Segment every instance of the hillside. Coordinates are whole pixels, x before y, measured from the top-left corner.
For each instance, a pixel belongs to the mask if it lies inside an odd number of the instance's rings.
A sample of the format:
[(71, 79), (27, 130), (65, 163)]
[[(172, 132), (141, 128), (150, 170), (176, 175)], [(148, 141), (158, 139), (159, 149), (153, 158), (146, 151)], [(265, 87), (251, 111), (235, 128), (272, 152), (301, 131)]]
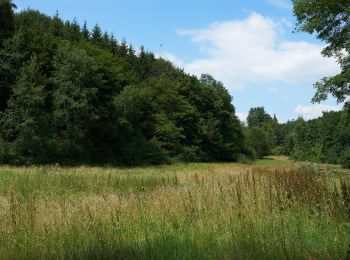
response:
[(82, 27), (76, 22), (62, 21), (57, 14), (52, 18), (33, 10), (26, 10), (16, 14), (10, 13), (8, 31), (1, 39), (0, 62), (0, 122), (1, 126), (0, 161), (4, 163), (26, 164), (31, 163), (69, 163), (154, 164), (165, 163), (173, 160), (188, 161), (235, 161), (240, 153), (245, 153), (242, 128), (236, 116), (231, 96), (220, 82), (208, 75), (204, 75), (199, 79), (186, 73), (165, 60), (158, 58), (143, 48), (136, 50), (125, 41), (119, 41), (112, 35), (103, 32), (97, 24), (90, 33), (85, 23)]

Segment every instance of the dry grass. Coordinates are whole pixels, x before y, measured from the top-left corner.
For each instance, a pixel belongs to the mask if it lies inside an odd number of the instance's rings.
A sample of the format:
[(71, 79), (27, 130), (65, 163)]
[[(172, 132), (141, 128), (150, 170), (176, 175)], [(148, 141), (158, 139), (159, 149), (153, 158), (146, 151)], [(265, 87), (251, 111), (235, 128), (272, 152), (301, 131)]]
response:
[(315, 175), (310, 168), (287, 162), (283, 163), (268, 160), (249, 166), (237, 164), (195, 164), (141, 168), (101, 168), (81, 167), (75, 168), (41, 167), (18, 168), (5, 166), (0, 168), (0, 259), (6, 259), (145, 259), (230, 259), (344, 259), (349, 256), (350, 235), (350, 194), (349, 177), (329, 175)]

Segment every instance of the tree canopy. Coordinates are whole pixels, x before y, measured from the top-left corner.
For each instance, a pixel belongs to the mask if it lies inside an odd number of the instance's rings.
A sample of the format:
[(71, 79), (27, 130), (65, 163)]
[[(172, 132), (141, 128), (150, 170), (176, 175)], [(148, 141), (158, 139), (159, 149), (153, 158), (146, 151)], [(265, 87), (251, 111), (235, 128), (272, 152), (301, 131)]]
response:
[(346, 0), (327, 1), (323, 0), (293, 0), (294, 8), (294, 13), (297, 19), (297, 29), (311, 34), (315, 33), (319, 39), (326, 42), (327, 46), (323, 51), (323, 55), (330, 57), (336, 57), (341, 68), (341, 72), (337, 75), (329, 77), (325, 77), (315, 84), (316, 92), (312, 102), (319, 102), (327, 99), (328, 94), (333, 95), (339, 103), (345, 103), (346, 107), (350, 105), (348, 98), (350, 95), (350, 68), (349, 64), (350, 58), (349, 54), (350, 50), (350, 2)]
[(221, 83), (209, 75), (204, 75), (200, 78), (189, 75), (169, 62), (155, 56), (143, 47), (138, 52), (124, 40), (119, 41), (96, 25), (90, 33), (86, 22), (81, 27), (76, 20), (72, 22), (62, 20), (58, 13), (50, 17), (33, 10), (26, 10), (16, 14), (13, 11), (14, 6), (11, 1), (1, 1), (0, 16), (0, 38), (2, 42), (0, 50), (0, 162), (21, 164), (32, 163), (72, 163), (155, 164), (176, 161), (233, 161), (246, 151), (242, 127), (236, 115), (231, 96)]

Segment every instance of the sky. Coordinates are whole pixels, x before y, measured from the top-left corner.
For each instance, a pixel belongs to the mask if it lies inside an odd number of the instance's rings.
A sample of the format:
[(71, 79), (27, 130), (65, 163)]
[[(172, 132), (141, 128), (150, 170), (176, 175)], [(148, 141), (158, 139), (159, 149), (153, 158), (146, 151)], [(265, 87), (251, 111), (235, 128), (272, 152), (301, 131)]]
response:
[(339, 67), (334, 59), (322, 57), (320, 53), (325, 45), (314, 36), (299, 32), (294, 32), (295, 21), (290, 0), (178, 0), (174, 1), (154, 0), (49, 0), (13, 0), (19, 11), (28, 8), (36, 9), (48, 15), (54, 15), (57, 10), (63, 20), (76, 20), (82, 24), (85, 20), (91, 29), (97, 22), (104, 30), (114, 34), (118, 40), (125, 39), (136, 48), (144, 45), (146, 49), (170, 61), (190, 74), (199, 76), (203, 73), (208, 73), (224, 83), (232, 96), (237, 115), (244, 121), (251, 107), (263, 106), (270, 115), (276, 114), (280, 122), (295, 119), (299, 116), (309, 119), (322, 115), (322, 111), (340, 110), (341, 106), (331, 97), (320, 104), (312, 104), (311, 100), (315, 91), (312, 84), (326, 76), (332, 76), (339, 72)]

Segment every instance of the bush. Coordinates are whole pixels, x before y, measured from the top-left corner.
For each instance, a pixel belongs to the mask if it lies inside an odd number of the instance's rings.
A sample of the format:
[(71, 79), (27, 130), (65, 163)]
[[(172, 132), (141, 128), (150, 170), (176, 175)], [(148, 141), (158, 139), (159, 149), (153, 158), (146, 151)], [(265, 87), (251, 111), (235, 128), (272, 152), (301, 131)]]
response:
[(270, 154), (270, 147), (267, 134), (264, 130), (255, 127), (248, 130), (246, 137), (246, 141), (249, 146), (253, 148), (258, 158), (262, 158), (265, 156)]
[(282, 155), (284, 154), (284, 150), (283, 146), (275, 146), (271, 151), (272, 155)]
[(241, 157), (246, 157), (246, 159), (250, 159), (248, 160), (253, 161), (257, 159), (257, 156), (255, 151), (252, 147), (248, 146), (247, 146), (243, 148), (242, 153), (238, 156), (237, 161), (238, 162), (243, 159), (244, 160), (246, 160)]
[(1, 138), (0, 141), (0, 163), (4, 163), (6, 161), (5, 156), (6, 158), (6, 150), (5, 143)]
[(243, 164), (252, 164), (253, 161), (252, 158), (251, 158), (244, 154), (240, 154), (237, 159), (237, 162)]
[(201, 152), (199, 148), (200, 147), (194, 146), (187, 146), (183, 148), (181, 153), (179, 154), (178, 159), (183, 162), (196, 162), (201, 161)]
[(350, 147), (346, 148), (348, 149), (345, 149), (340, 158), (340, 164), (344, 166), (342, 167), (349, 168), (350, 170)]
[(159, 164), (166, 163), (169, 161), (164, 151), (160, 147), (156, 140), (146, 140), (142, 135), (138, 135), (132, 137), (130, 141), (124, 144), (121, 150), (121, 155), (118, 160), (123, 164), (130, 165), (136, 165), (153, 164), (157, 165)]

